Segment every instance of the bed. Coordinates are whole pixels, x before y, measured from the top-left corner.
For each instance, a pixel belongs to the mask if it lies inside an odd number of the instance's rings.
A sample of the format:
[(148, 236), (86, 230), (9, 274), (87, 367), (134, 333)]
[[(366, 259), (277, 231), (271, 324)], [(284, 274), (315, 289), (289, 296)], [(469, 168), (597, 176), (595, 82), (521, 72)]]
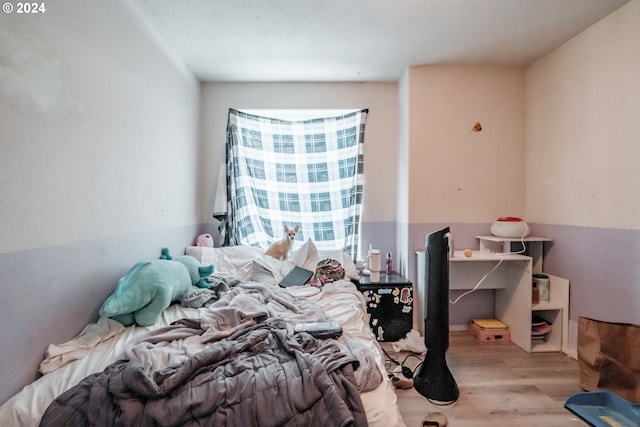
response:
[[(370, 329), (363, 297), (351, 280), (358, 273), (348, 255), (341, 251), (318, 251), (312, 241), (307, 241), (286, 260), (280, 261), (267, 256), (258, 248), (241, 246), (220, 248), (189, 247), (184, 251), (204, 265), (214, 265), (215, 271), (208, 279), (212, 289), (197, 288), (162, 312), (160, 319), (151, 326), (125, 326), (113, 319), (101, 317), (68, 342), (50, 345), (40, 367), (41, 377), (0, 406), (0, 419), (5, 426), (66, 425), (335, 425), (404, 426), (393, 387), (386, 374), (382, 352)], [(284, 289), (277, 285), (295, 265), (313, 270), (319, 259), (337, 259), (344, 267), (345, 279), (327, 283), (321, 288), (306, 285)], [(297, 323), (326, 320), (338, 321), (344, 330), (338, 339), (317, 339), (306, 333), (293, 333)]]

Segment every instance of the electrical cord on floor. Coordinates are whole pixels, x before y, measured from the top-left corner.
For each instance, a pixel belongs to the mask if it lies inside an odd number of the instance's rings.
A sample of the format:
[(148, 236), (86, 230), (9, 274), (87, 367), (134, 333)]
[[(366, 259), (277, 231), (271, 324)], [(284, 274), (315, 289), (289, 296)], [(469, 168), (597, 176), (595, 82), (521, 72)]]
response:
[[(422, 363), (422, 358), (415, 354), (408, 354), (401, 362), (389, 355), (387, 351), (381, 346), (381, 348), (387, 359), (390, 362), (401, 368), (401, 372), (404, 377), (411, 380), (414, 376), (416, 371), (421, 367)], [(412, 369), (405, 365), (406, 361), (413, 356), (421, 361)], [(388, 372), (389, 377), (394, 376), (394, 372)]]
[[(392, 363), (397, 366), (401, 366), (399, 361), (398, 361), (390, 355), (389, 354), (384, 348), (385, 347), (381, 346), (380, 347), (382, 350), (387, 359), (387, 361)], [(389, 377), (393, 376), (394, 375), (390, 372), (388, 372)]]
[[(405, 379), (401, 379), (396, 375), (397, 371), (392, 371), (388, 372), (388, 378), (390, 378), (394, 387), (403, 389), (412, 388), (415, 374), (422, 366), (424, 361), (422, 356), (415, 354), (407, 354), (402, 361), (399, 361), (393, 357), (381, 346), (380, 347), (388, 361), (401, 368), (401, 372), (404, 378)], [(434, 405), (442, 407), (451, 405), (456, 403), (458, 399), (448, 402), (435, 401), (427, 397), (427, 400)], [(404, 365), (411, 356), (421, 361), (412, 369)]]
[[(422, 357), (415, 354), (410, 354), (405, 357), (401, 363), (403, 375), (407, 376), (407, 375), (404, 370), (408, 370), (411, 374), (411, 378), (415, 377), (415, 373), (419, 370), (423, 363), (423, 355)], [(405, 367), (406, 360), (412, 357), (416, 358), (420, 361), (419, 362), (412, 370), (406, 366)]]

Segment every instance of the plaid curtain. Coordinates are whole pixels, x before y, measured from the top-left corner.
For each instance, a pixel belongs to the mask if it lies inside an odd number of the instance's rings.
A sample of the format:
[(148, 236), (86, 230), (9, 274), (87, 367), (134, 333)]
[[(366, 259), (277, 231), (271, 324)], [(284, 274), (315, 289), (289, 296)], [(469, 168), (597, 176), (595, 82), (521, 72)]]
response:
[(363, 190), (363, 150), (365, 122), (368, 110), (362, 110), (340, 116), (307, 120), (291, 121), (254, 115), (230, 108), (228, 118), (226, 151), (229, 213), (227, 232), (230, 244), (252, 245), (266, 248), (273, 242), (283, 238), (285, 224), (291, 228), (299, 225), (294, 248), (311, 238), (319, 249), (346, 249), (353, 257), (357, 253)]

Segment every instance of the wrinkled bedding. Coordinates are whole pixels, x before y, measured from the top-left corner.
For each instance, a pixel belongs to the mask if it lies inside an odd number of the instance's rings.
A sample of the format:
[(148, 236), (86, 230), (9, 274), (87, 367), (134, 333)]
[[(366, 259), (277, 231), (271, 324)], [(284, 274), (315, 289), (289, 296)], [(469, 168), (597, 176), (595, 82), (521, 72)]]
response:
[[(44, 375), (0, 407), (0, 418), (4, 425), (29, 426), (38, 425), (44, 412), (53, 401), (91, 375), (105, 375), (105, 371), (130, 361), (129, 369), (136, 370), (150, 380), (157, 381), (157, 376), (174, 375), (201, 355), (213, 352), (216, 344), (228, 341), (231, 337), (249, 340), (242, 336), (255, 328), (259, 329), (277, 319), (286, 321), (286, 328), (269, 329), (270, 342), (280, 342), (278, 349), (301, 348), (309, 354), (314, 354), (313, 345), (307, 348), (296, 341), (291, 341), (291, 326), (297, 322), (332, 319), (341, 323), (344, 334), (339, 340), (330, 340), (333, 349), (339, 351), (341, 363), (326, 373), (332, 382), (341, 384), (339, 394), (356, 421), (360, 408), (366, 413), (366, 422), (372, 426), (403, 426), (393, 388), (384, 374), (384, 363), (378, 344), (370, 331), (363, 298), (351, 282), (343, 280), (325, 285), (322, 290), (308, 286), (283, 289), (272, 284), (236, 280), (223, 282), (224, 286), (214, 287), (213, 294), (199, 293), (191, 295), (188, 301), (183, 301), (188, 307), (176, 304), (165, 311), (160, 321), (151, 327), (124, 327), (111, 319), (101, 319), (96, 323), (87, 326), (79, 336), (66, 343), (50, 346), (47, 355), (40, 368)], [(359, 406), (350, 389), (345, 390), (345, 383), (353, 384), (361, 402)], [(246, 273), (248, 259), (255, 266), (256, 253), (252, 253), (243, 260)], [(229, 272), (234, 267), (229, 263)], [(349, 419), (339, 415), (338, 419)]]
[[(353, 372), (357, 360), (343, 353), (333, 340), (317, 340), (307, 334), (290, 335), (285, 322), (279, 319), (272, 319), (240, 331), (206, 348), (176, 367), (150, 372), (136, 359), (116, 362), (100, 373), (90, 376), (55, 400), (44, 414), (41, 425), (56, 427), (61, 425), (70, 426), (154, 425), (167, 426), (213, 425), (218, 426), (304, 426), (311, 425), (334, 426), (367, 426), (366, 417), (355, 383)], [(205, 333), (203, 329), (194, 326), (194, 333)]]
[[(202, 306), (199, 319), (182, 319), (169, 326), (144, 335), (135, 344), (125, 349), (125, 359), (139, 361), (146, 371), (152, 372), (184, 363), (191, 357), (206, 349), (209, 345), (257, 325), (269, 319), (285, 320), (289, 334), (293, 329), (293, 324), (305, 322), (324, 321), (329, 319), (318, 302), (291, 293), (281, 288), (259, 282), (240, 282), (236, 280), (225, 286), (223, 292), (205, 289), (196, 289), (184, 298), (193, 304), (193, 295), (203, 295), (210, 294), (210, 298), (198, 298)], [(383, 381), (376, 364), (373, 354), (365, 349), (357, 339), (352, 338), (350, 331), (345, 331), (343, 337), (337, 344), (343, 353), (351, 356), (358, 361), (356, 384), (359, 391), (363, 392), (373, 390)]]

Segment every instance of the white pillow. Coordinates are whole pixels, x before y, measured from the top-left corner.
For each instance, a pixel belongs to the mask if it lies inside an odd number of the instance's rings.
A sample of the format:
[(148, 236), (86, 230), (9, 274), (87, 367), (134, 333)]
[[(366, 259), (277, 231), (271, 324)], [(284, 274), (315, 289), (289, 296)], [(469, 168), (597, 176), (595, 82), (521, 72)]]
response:
[(267, 255), (261, 254), (253, 259), (252, 264), (252, 277), (254, 281), (276, 284), (280, 283), (288, 273), (292, 271), (295, 265), (315, 272), (316, 266), (319, 260), (317, 248), (313, 242), (309, 239), (287, 259), (282, 261)]
[(263, 249), (256, 247), (240, 245), (216, 248), (192, 246), (186, 247), (185, 254), (194, 257), (203, 265), (214, 264), (214, 275), (234, 278), (240, 280), (249, 280), (253, 277), (252, 260), (264, 253)]
[(261, 254), (252, 261), (252, 276), (251, 280), (258, 282), (273, 284), (277, 284), (281, 282), (286, 275), (285, 271), (288, 271), (294, 267), (287, 268), (291, 261), (281, 261), (267, 255)]
[[(320, 259), (319, 252), (316, 246), (312, 240), (308, 239), (299, 249), (294, 252), (291, 258), (295, 266), (301, 267), (311, 271), (315, 271), (317, 264)], [(292, 265), (291, 269), (294, 267)]]
[(350, 279), (355, 280), (359, 280), (360, 276), (355, 263), (349, 254), (345, 251), (343, 252), (344, 258), (343, 266), (345, 270), (345, 275)]
[(319, 260), (329, 258), (338, 260), (345, 270), (346, 278), (356, 280), (360, 278), (355, 264), (349, 255), (343, 250), (319, 250), (310, 238), (298, 249), (294, 252), (284, 261), (277, 260), (264, 254), (264, 250), (257, 247), (240, 245), (216, 248), (194, 246), (190, 246), (185, 249), (185, 254), (194, 257), (203, 265), (214, 265), (214, 275), (233, 278), (240, 280), (252, 280), (270, 283), (279, 283), (296, 265), (314, 272)]

